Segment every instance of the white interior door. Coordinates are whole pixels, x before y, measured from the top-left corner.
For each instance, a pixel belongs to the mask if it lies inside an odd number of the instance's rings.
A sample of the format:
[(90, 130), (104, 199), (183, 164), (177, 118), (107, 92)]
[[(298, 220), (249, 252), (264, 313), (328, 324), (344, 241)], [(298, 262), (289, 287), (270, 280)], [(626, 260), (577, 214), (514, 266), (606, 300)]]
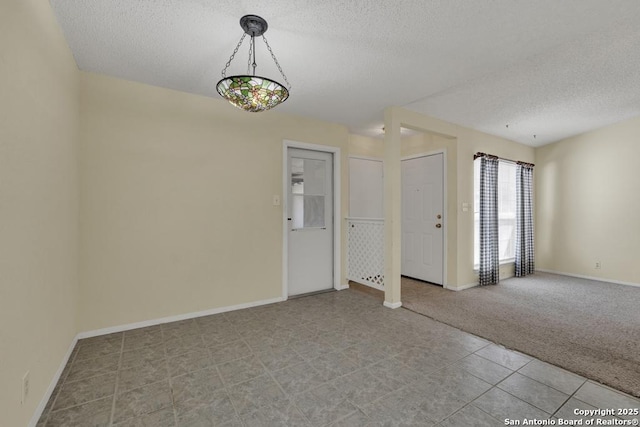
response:
[(289, 188), (287, 193), (288, 225), (288, 292), (289, 296), (330, 289), (334, 288), (333, 281), (333, 244), (334, 227), (333, 210), (333, 153), (294, 148), (289, 148), (287, 155), (287, 169)]
[(443, 281), (444, 217), (443, 209), (444, 177), (443, 153), (427, 156), (402, 161), (402, 244), (401, 267), (402, 275), (442, 285)]

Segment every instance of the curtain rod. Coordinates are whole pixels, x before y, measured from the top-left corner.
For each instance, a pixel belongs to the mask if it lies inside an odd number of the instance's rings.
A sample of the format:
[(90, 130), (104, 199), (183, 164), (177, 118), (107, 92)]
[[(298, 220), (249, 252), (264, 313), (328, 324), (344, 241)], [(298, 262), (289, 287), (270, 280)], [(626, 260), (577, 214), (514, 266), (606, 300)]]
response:
[(533, 166), (536, 166), (532, 163), (531, 163), (504, 158), (489, 154), (481, 152), (478, 152), (474, 154), (474, 160), (475, 160), (480, 157), (484, 157), (493, 158), (518, 164), (525, 166), (535, 167)]

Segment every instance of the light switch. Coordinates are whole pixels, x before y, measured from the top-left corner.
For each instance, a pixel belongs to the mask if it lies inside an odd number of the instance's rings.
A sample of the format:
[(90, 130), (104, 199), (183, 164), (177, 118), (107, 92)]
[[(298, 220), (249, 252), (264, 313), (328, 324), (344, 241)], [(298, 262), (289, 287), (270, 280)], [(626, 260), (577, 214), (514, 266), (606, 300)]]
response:
[(278, 195), (274, 195), (273, 198), (273, 206), (279, 206), (281, 204), (280, 200), (280, 196)]

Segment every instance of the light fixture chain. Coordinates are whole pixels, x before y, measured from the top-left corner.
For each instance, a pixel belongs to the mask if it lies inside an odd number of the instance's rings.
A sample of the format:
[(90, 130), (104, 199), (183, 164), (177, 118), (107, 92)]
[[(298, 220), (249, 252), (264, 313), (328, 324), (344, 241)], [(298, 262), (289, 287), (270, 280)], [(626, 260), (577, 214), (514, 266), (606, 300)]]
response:
[[(252, 57), (253, 51), (253, 45), (255, 44), (250, 42), (249, 44), (250, 48), (249, 49), (249, 53), (247, 69), (247, 75), (249, 75), (251, 74), (250, 70), (251, 70)], [(253, 42), (253, 38), (252, 36), (252, 40)]]
[(274, 54), (265, 36), (263, 34), (262, 36), (263, 40), (265, 43), (276, 65), (284, 79), (286, 83), (289, 90), (291, 90), (291, 85), (288, 80)]
[(246, 33), (244, 33), (241, 38), (225, 66), (223, 70), (222, 71), (222, 77), (226, 79), (226, 72), (231, 63), (239, 49), (246, 35)]

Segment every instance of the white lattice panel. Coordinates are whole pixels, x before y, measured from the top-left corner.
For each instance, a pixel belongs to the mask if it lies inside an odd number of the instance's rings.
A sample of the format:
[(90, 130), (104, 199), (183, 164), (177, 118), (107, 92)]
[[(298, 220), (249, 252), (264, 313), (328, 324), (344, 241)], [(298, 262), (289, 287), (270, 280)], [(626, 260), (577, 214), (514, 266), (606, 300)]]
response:
[(363, 220), (349, 219), (347, 224), (348, 228), (348, 279), (360, 283), (379, 289), (384, 289), (384, 222), (381, 220)]

